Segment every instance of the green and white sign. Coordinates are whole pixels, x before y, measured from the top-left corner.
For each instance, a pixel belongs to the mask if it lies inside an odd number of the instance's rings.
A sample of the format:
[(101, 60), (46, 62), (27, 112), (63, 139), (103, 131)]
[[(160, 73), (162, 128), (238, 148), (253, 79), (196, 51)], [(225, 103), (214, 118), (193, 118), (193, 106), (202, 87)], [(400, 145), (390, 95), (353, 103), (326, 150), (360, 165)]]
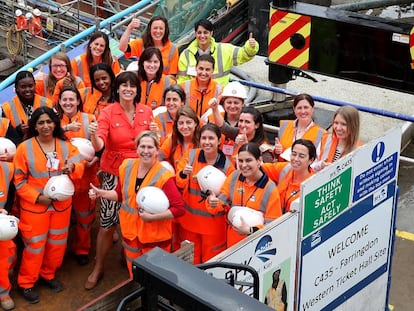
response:
[(303, 222), (302, 233), (303, 238), (327, 224), (341, 213), (348, 207), (350, 202), (352, 175), (352, 158), (346, 157), (337, 163), (330, 165), (305, 183), (304, 189), (301, 191), (304, 196)]

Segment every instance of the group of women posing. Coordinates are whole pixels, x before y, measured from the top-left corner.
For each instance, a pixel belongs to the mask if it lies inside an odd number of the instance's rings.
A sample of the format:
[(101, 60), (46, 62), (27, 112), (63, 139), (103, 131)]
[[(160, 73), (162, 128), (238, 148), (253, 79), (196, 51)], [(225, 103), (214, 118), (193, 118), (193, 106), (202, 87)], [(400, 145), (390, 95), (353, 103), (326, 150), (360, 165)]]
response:
[[(353, 107), (341, 107), (334, 115), (331, 135), (313, 122), (314, 102), (307, 94), (296, 95), (293, 106), (296, 120), (281, 122), (279, 136), (272, 145), (267, 142), (260, 112), (253, 107), (245, 106), (246, 91), (240, 83), (227, 81), (220, 96), (213, 96), (207, 103), (212, 112), (202, 120), (188, 102), (188, 95), (181, 86), (175, 84), (174, 75), (178, 73), (178, 56), (168, 38), (168, 23), (162, 18), (155, 17), (151, 21), (143, 38), (128, 43), (130, 31), (140, 25), (133, 19), (119, 48), (139, 58), (138, 72), (121, 72), (117, 60), (110, 55), (108, 36), (99, 32), (92, 35), (85, 54), (71, 62), (64, 53), (54, 54), (49, 63), (49, 74), (41, 78), (45, 83), (38, 83), (30, 72), (19, 72), (15, 80), (16, 96), (10, 103), (3, 104), (2, 115), (10, 124), (2, 135), (12, 138), (19, 144), (14, 159), (3, 155), (1, 160), (13, 161), (16, 192), (20, 218), (19, 228), (25, 245), (17, 282), (25, 299), (36, 304), (40, 298), (34, 286), (38, 280), (56, 292), (64, 289), (55, 274), (64, 256), (72, 211), (76, 222), (71, 249), (79, 265), (88, 265), (91, 245), (91, 228), (95, 214), (95, 200), (100, 199), (100, 227), (98, 231), (94, 266), (84, 285), (87, 290), (93, 289), (104, 275), (105, 259), (112, 246), (114, 233), (119, 223), (129, 273), (132, 278), (132, 261), (156, 245), (168, 251), (176, 250), (181, 240), (191, 240), (194, 244), (194, 264), (203, 263), (290, 210), (290, 203), (299, 196), (300, 184), (314, 173), (355, 149), (359, 144), (359, 114)], [(162, 188), (169, 201), (169, 209), (159, 214), (151, 214), (139, 208), (135, 199), (138, 189), (149, 186)], [(63, 201), (55, 201), (43, 194), (42, 190), (50, 177), (66, 173), (73, 179), (77, 179), (74, 197)], [(197, 180), (197, 174), (208, 165), (227, 175), (219, 193), (203, 190)], [(237, 227), (226, 218), (232, 206), (243, 206), (261, 212), (265, 223), (251, 227), (243, 219)], [(203, 22), (196, 25), (196, 43), (200, 44), (199, 52), (218, 47), (211, 37), (210, 24)], [(68, 139), (78, 137), (90, 140), (96, 153), (91, 159), (83, 159)], [(251, 36), (242, 51), (237, 49), (239, 63), (246, 61), (256, 53), (257, 44)], [(202, 66), (216, 70), (208, 55), (204, 55)], [(152, 109), (165, 105), (165, 110), (155, 115)], [(191, 51), (187, 51), (187, 66), (192, 64)], [(189, 68), (181, 71), (184, 77), (192, 73)], [(173, 172), (159, 161), (170, 162)], [(2, 285), (8, 294), (10, 283)]]

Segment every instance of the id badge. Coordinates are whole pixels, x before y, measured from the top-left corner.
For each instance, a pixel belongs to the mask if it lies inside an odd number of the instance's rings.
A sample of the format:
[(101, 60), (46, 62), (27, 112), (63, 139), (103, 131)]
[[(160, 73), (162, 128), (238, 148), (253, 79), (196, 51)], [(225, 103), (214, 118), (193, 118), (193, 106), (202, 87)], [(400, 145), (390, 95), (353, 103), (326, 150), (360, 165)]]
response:
[(228, 145), (224, 144), (222, 148), (222, 152), (227, 156), (232, 156), (234, 151), (234, 145)]

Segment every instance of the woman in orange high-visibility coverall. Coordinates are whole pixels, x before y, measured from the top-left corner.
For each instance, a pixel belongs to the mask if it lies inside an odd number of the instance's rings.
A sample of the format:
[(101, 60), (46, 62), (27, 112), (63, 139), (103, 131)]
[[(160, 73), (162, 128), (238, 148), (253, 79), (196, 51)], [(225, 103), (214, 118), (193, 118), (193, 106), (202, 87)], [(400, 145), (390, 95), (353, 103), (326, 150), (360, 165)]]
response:
[(53, 106), (52, 101), (44, 97), (35, 94), (35, 80), (32, 73), (28, 71), (21, 71), (17, 73), (14, 83), (16, 95), (12, 100), (5, 102), (1, 105), (2, 112), (2, 116), (10, 120), (12, 126), (18, 131), (19, 135), (23, 138), (27, 131), (28, 126), (28, 122), (34, 110), (40, 107), (46, 106), (51, 107)]
[(152, 109), (154, 109), (162, 105), (162, 96), (165, 89), (171, 85), (177, 82), (169, 76), (163, 74), (163, 66), (161, 53), (158, 48), (150, 47), (145, 49), (140, 58), (138, 64), (138, 76), (141, 82), (141, 103), (148, 106)]
[(166, 75), (176, 76), (178, 71), (178, 64), (179, 54), (177, 46), (170, 41), (169, 36), (169, 27), (167, 19), (162, 16), (153, 16), (149, 22), (145, 31), (141, 38), (135, 39), (129, 42), (130, 35), (133, 29), (138, 29), (140, 25), (140, 20), (137, 18), (133, 18), (127, 28), (122, 35), (119, 42), (119, 49), (124, 52), (127, 58), (134, 57), (140, 58), (145, 48), (154, 47), (159, 49), (162, 55), (163, 67), (163, 73)]
[(78, 56), (71, 61), (73, 72), (75, 76), (79, 76), (83, 81), (86, 87), (91, 87), (91, 78), (89, 75), (89, 71), (92, 66), (98, 63), (104, 62), (111, 66), (112, 69), (116, 76), (121, 70), (121, 68), (117, 58), (113, 57), (111, 53), (108, 36), (104, 33), (100, 31), (95, 31), (91, 36), (86, 47), (86, 52)]
[[(16, 246), (12, 240), (2, 240), (0, 244), (0, 305), (5, 310), (12, 310), (15, 306), (14, 302), (10, 296), (11, 285), (9, 277), (9, 270), (15, 261)], [(4, 213), (7, 214), (7, 210), (10, 210), (13, 203), (13, 197), (12, 192), (8, 191), (13, 178), (13, 167), (12, 163), (0, 161), (0, 213)]]
[(301, 183), (312, 176), (314, 172), (311, 168), (311, 165), (316, 157), (316, 149), (311, 140), (299, 139), (292, 144), (292, 151), (290, 155), (290, 162), (264, 163), (262, 166), (263, 171), (268, 175), (270, 179), (276, 183), (278, 188), (281, 201), (282, 212), (284, 213), (290, 211), (290, 207), (291, 203), (300, 196), (300, 189)]
[(20, 269), (18, 275), (17, 282), (22, 291), (23, 297), (30, 303), (37, 303), (40, 299), (34, 287), (40, 276), (40, 280), (53, 291), (58, 292), (63, 289), (62, 285), (56, 278), (55, 272), (61, 265), (65, 253), (70, 220), (72, 197), (62, 201), (55, 201), (43, 194), (44, 187), (51, 176), (63, 174), (68, 174), (72, 179), (81, 178), (84, 170), (84, 166), (77, 149), (66, 139), (57, 114), (54, 110), (48, 107), (41, 107), (34, 111), (28, 127), (29, 138), (18, 146), (14, 160), (15, 171), (14, 180), (20, 204), (20, 220), (19, 227), (25, 246), (23, 251)]
[[(90, 183), (98, 183), (97, 175), (99, 159), (96, 155), (91, 159), (85, 159), (85, 169), (82, 179), (75, 184), (75, 193), (73, 197), (72, 208), (75, 219), (74, 233), (71, 248), (79, 265), (85, 265), (90, 261), (88, 256), (91, 246), (91, 231), (95, 216), (95, 201), (89, 199), (88, 192)], [(69, 139), (78, 137), (83, 138), (90, 139), (90, 135), (88, 132), (89, 125), (96, 120), (94, 115), (82, 112), (82, 104), (79, 91), (74, 87), (66, 87), (62, 89), (59, 98), (59, 103), (57, 107), (61, 118), (61, 125), (65, 132), (65, 134)]]
[[(291, 147), (294, 141), (301, 138), (312, 141), (315, 146), (318, 146), (321, 142), (323, 137), (327, 134), (326, 130), (314, 123), (313, 118), (315, 104), (312, 97), (307, 94), (299, 94), (295, 96), (293, 103), (293, 111), (296, 117), (296, 120), (280, 120), (280, 129), (278, 134), (278, 138), (275, 139), (275, 143), (274, 154), (279, 157), (279, 161), (288, 161), (291, 150)], [(283, 153), (285, 153), (284, 157), (279, 156)]]
[(85, 88), (80, 90), (81, 95), (82, 99), (83, 105), (82, 111), (86, 113), (95, 115), (96, 119), (98, 119), (100, 113), (103, 109), (109, 105), (113, 104), (115, 101), (113, 94), (113, 84), (115, 79), (115, 75), (109, 65), (105, 63), (99, 63), (92, 66), (89, 71), (91, 79), (92, 87)]
[[(226, 180), (218, 197), (211, 193), (206, 201), (206, 206), (208, 211), (213, 214), (221, 213), (228, 210), (233, 206), (244, 206), (262, 212), (264, 219), (264, 224), (268, 223), (282, 215), (279, 193), (275, 183), (265, 174), (261, 168), (261, 164), (262, 160), (259, 146), (255, 143), (246, 143), (239, 148), (237, 161), (239, 169), (233, 172)], [(243, 220), (241, 226), (237, 228), (229, 224), (227, 232), (227, 248), (240, 241), (246, 236), (258, 230), (262, 226), (250, 227)]]
[(208, 194), (202, 191), (198, 182), (196, 176), (205, 166), (211, 165), (223, 172), (227, 176), (236, 169), (219, 148), (221, 136), (221, 132), (217, 125), (209, 123), (201, 127), (200, 136), (200, 148), (190, 150), (189, 154), (181, 159), (178, 165), (177, 170), (176, 179), (178, 187), (183, 190), (183, 197), (186, 209), (186, 214), (179, 221), (180, 227), (179, 231), (180, 241), (187, 240), (194, 242), (194, 264), (203, 263), (226, 249), (226, 223), (224, 211), (213, 215), (207, 211), (204, 201)]
[(217, 98), (220, 94), (222, 90), (222, 85), (213, 80), (214, 63), (214, 58), (209, 54), (202, 54), (197, 59), (197, 63), (195, 68), (196, 72), (196, 76), (190, 80), (185, 81), (179, 84), (184, 90), (186, 94), (186, 104), (193, 108), (199, 118), (203, 118), (209, 107), (209, 101), (213, 98)]
[(363, 144), (359, 139), (360, 123), (359, 113), (357, 109), (351, 106), (344, 106), (339, 108), (338, 108), (333, 117), (332, 128), (332, 133), (327, 134), (323, 139), (317, 150), (319, 153), (318, 161), (312, 164), (312, 168), (316, 171), (318, 171), (348, 154)]
[[(103, 197), (109, 200), (123, 201), (119, 215), (120, 224), (129, 273), (131, 278), (133, 277), (132, 270), (132, 262), (141, 255), (146, 252), (157, 246), (169, 252), (171, 248), (172, 230), (172, 219), (181, 216), (185, 213), (184, 203), (178, 190), (175, 184), (174, 174), (162, 166), (158, 161), (158, 156), (159, 144), (157, 135), (150, 131), (143, 131), (139, 136), (137, 142), (137, 152), (140, 159), (125, 159), (119, 169), (119, 182), (114, 190), (105, 190), (99, 189), (91, 184), (90, 194), (91, 198)], [(146, 187), (147, 186), (154, 186), (163, 190), (169, 201), (169, 208), (163, 212), (152, 214), (144, 210), (137, 205), (136, 198), (138, 189)]]

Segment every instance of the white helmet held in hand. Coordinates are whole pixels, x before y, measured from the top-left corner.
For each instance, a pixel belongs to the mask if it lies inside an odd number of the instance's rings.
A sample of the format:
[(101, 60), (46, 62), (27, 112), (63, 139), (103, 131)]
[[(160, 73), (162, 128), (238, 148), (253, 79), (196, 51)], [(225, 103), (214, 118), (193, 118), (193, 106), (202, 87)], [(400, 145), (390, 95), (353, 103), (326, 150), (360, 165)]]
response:
[(259, 211), (243, 206), (234, 206), (229, 210), (228, 215), (228, 220), (234, 227), (239, 228), (241, 227), (242, 223), (241, 217), (242, 219), (243, 217), (244, 222), (250, 227), (262, 226), (264, 224), (264, 220), (263, 213)]
[(175, 171), (174, 167), (169, 163), (171, 162), (165, 161), (161, 161), (160, 164), (164, 166), (163, 167), (167, 169), (173, 173), (175, 176)]
[(43, 194), (48, 197), (54, 200), (60, 201), (64, 201), (70, 198), (75, 193), (74, 185), (70, 178), (65, 174), (61, 174), (63, 175), (54, 176), (50, 178), (44, 188)]
[(167, 107), (165, 106), (160, 106), (156, 108), (153, 111), (153, 116), (154, 118), (159, 114), (163, 113), (167, 111)]
[(166, 211), (169, 207), (169, 200), (165, 194), (160, 188), (152, 186), (147, 186), (140, 189), (139, 190), (136, 197), (136, 202), (139, 208), (141, 208), (148, 212), (152, 214), (157, 214)]
[(18, 231), (18, 227), (19, 219), (14, 216), (0, 213), (0, 241), (7, 241), (12, 239), (17, 235)]
[(2, 155), (6, 153), (6, 152), (14, 156), (16, 152), (16, 145), (9, 139), (4, 137), (0, 137), (0, 155)]
[(226, 176), (222, 171), (211, 165), (208, 165), (204, 167), (197, 173), (197, 180), (201, 190), (205, 192), (208, 190), (212, 191), (215, 195), (218, 195), (225, 181), (226, 177)]
[(231, 82), (225, 86), (221, 95), (223, 97), (234, 97), (243, 99), (243, 100), (247, 98), (247, 93), (246, 89), (240, 82), (234, 81), (232, 82)]
[(72, 138), (70, 141), (72, 145), (76, 146), (80, 154), (85, 160), (90, 161), (94, 158), (95, 154), (95, 151), (92, 144), (88, 139), (82, 138)]

